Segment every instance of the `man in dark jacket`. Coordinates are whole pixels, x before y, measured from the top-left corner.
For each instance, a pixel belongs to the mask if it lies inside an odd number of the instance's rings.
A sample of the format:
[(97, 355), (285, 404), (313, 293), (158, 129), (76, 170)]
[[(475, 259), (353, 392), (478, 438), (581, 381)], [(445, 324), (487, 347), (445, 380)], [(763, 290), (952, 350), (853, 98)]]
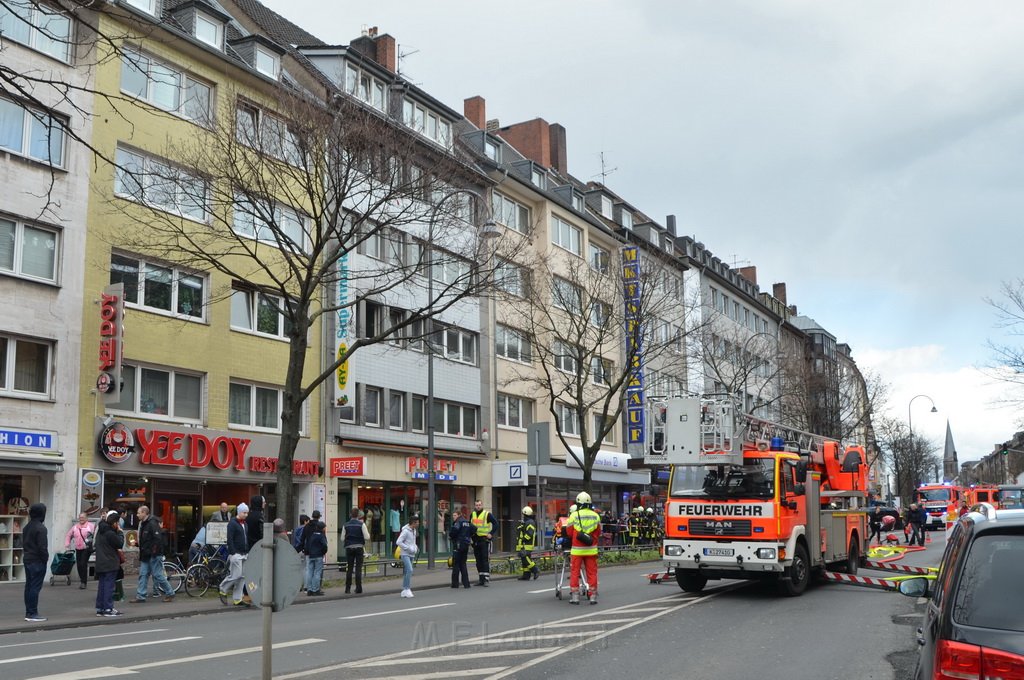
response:
[(163, 565), (164, 561), (162, 530), (160, 528), (158, 518), (151, 515), (148, 506), (143, 505), (138, 508), (136, 515), (139, 521), (139, 575), (136, 596), (132, 602), (141, 604), (146, 602), (149, 577), (152, 576), (154, 587), (158, 593), (163, 592), (163, 602), (171, 602), (176, 594), (167, 580)]
[(365, 545), (370, 539), (370, 534), (365, 524), (359, 517), (360, 512), (358, 507), (353, 507), (350, 512), (350, 519), (342, 528), (341, 540), (345, 550), (346, 564), (346, 579), (345, 594), (351, 593), (352, 581), (354, 576), (356, 585), (356, 594), (362, 593), (362, 576)]
[(263, 527), (265, 507), (265, 498), (261, 495), (256, 495), (251, 498), (247, 518), (245, 519), (248, 544), (248, 548), (246, 553), (262, 540), (263, 536)]
[(464, 588), (471, 588), (469, 577), (467, 563), (469, 549), (476, 530), (466, 517), (466, 511), (463, 507), (461, 511), (453, 512), (453, 521), (448, 534), (453, 553), (453, 562), (451, 588), (458, 588), (460, 579)]
[(95, 570), (97, 582), (96, 610), (97, 616), (110, 617), (122, 616), (120, 612), (113, 607), (113, 600), (116, 580), (120, 565), (119, 550), (124, 546), (124, 538), (119, 523), (119, 512), (111, 511), (98, 523), (97, 534), (94, 542), (95, 554)]
[(237, 507), (236, 515), (228, 524), (227, 532), (228, 568), (228, 575), (221, 583), (219, 587), (219, 593), (222, 603), (227, 604), (230, 595), (235, 606), (246, 607), (252, 606), (243, 599), (244, 589), (243, 564), (248, 552), (249, 545), (246, 521), (249, 510), (248, 506), (243, 503)]
[(25, 574), (24, 600), (25, 604), (25, 622), (43, 622), (47, 619), (40, 616), (38, 610), (38, 601), (49, 559), (48, 544), (48, 533), (44, 523), (46, 512), (46, 506), (40, 502), (30, 505), (29, 512), (30, 520), (22, 530), (22, 558)]
[(324, 533), (325, 527), (324, 523), (315, 518), (318, 512), (314, 511), (314, 516), (307, 524), (303, 532), (304, 538), (304, 551), (307, 557), (307, 567), (305, 580), (307, 588), (307, 596), (320, 596), (325, 595), (321, 589), (324, 558), (329, 547)]

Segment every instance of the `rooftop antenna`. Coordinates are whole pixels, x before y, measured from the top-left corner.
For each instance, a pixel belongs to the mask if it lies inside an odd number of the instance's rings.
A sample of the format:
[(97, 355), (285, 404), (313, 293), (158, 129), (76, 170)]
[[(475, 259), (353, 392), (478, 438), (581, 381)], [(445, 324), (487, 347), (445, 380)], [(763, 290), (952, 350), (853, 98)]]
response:
[(407, 57), (413, 55), (421, 51), (418, 49), (414, 49), (407, 51), (403, 51), (401, 45), (399, 45), (398, 54), (398, 62), (397, 66), (398, 74), (404, 78), (407, 77), (402, 68), (403, 60)]
[(749, 266), (751, 263), (751, 261), (747, 259), (743, 259), (741, 260), (737, 254), (733, 254), (732, 259), (730, 263), (730, 267), (734, 269), (743, 266)]
[(599, 154), (601, 170), (599, 174), (592, 176), (595, 177), (601, 177), (601, 183), (605, 185), (607, 176), (616, 171), (619, 168), (608, 168), (605, 157), (605, 154), (602, 150)]

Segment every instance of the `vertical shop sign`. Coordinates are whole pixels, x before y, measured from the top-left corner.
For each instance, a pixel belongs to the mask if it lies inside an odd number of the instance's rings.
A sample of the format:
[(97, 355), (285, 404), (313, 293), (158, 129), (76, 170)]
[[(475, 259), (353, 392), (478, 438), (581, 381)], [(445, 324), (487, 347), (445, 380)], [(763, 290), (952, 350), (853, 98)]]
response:
[(100, 311), (100, 339), (98, 361), (99, 373), (96, 384), (97, 391), (102, 395), (105, 404), (117, 403), (120, 399), (122, 374), (124, 301), (124, 283), (117, 283), (106, 287), (101, 294)]
[[(339, 257), (335, 304), (337, 308), (336, 317), (336, 359), (341, 359), (348, 351), (349, 332), (352, 312), (350, 308), (349, 271), (348, 253)], [(346, 360), (336, 368), (335, 383), (335, 407), (350, 409), (354, 408), (353, 384), (351, 380), (350, 362)]]
[(626, 246), (621, 249), (625, 314), (624, 318), (627, 349), (627, 359), (630, 363), (626, 389), (627, 444), (643, 444), (645, 440), (645, 417), (643, 371), (643, 325), (641, 316), (642, 290), (640, 271), (639, 249), (635, 246)]

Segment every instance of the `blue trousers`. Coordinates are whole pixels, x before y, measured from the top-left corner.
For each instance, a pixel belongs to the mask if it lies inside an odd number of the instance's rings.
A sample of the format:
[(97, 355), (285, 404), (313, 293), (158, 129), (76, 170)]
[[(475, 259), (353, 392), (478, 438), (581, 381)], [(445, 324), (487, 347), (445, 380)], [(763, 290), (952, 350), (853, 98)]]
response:
[(117, 573), (116, 571), (97, 573), (96, 578), (98, 585), (96, 599), (96, 611), (101, 612), (113, 609), (113, 600), (115, 584)]
[(156, 555), (146, 560), (140, 558), (139, 571), (139, 579), (136, 594), (137, 598), (145, 600), (147, 597), (148, 578), (152, 576), (154, 587), (157, 592), (162, 592), (167, 596), (172, 596), (175, 594), (166, 577), (163, 565), (164, 559), (163, 555)]
[(47, 564), (44, 562), (24, 562), (25, 580), (24, 594), (25, 612), (25, 617), (38, 616), (38, 604), (39, 596), (47, 569)]
[(321, 589), (324, 560), (324, 556), (316, 557), (307, 556), (306, 577), (305, 579), (308, 592), (319, 592)]

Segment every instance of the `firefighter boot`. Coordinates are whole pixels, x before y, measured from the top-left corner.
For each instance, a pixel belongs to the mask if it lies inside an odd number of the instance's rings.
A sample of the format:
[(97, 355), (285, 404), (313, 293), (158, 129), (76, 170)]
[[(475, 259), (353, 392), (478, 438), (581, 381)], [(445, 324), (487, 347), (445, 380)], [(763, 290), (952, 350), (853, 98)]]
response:
[(591, 591), (589, 595), (589, 601), (591, 605), (597, 605), (598, 603), (597, 592), (595, 591)]
[(570, 593), (570, 601), (569, 599), (570, 604), (576, 605), (580, 605), (580, 596), (578, 590), (571, 590)]
[(529, 571), (524, 571), (518, 580), (525, 581), (526, 581), (530, 580), (531, 576)]
[(535, 565), (532, 570), (532, 576), (534, 580), (538, 579), (539, 577), (539, 568)]

